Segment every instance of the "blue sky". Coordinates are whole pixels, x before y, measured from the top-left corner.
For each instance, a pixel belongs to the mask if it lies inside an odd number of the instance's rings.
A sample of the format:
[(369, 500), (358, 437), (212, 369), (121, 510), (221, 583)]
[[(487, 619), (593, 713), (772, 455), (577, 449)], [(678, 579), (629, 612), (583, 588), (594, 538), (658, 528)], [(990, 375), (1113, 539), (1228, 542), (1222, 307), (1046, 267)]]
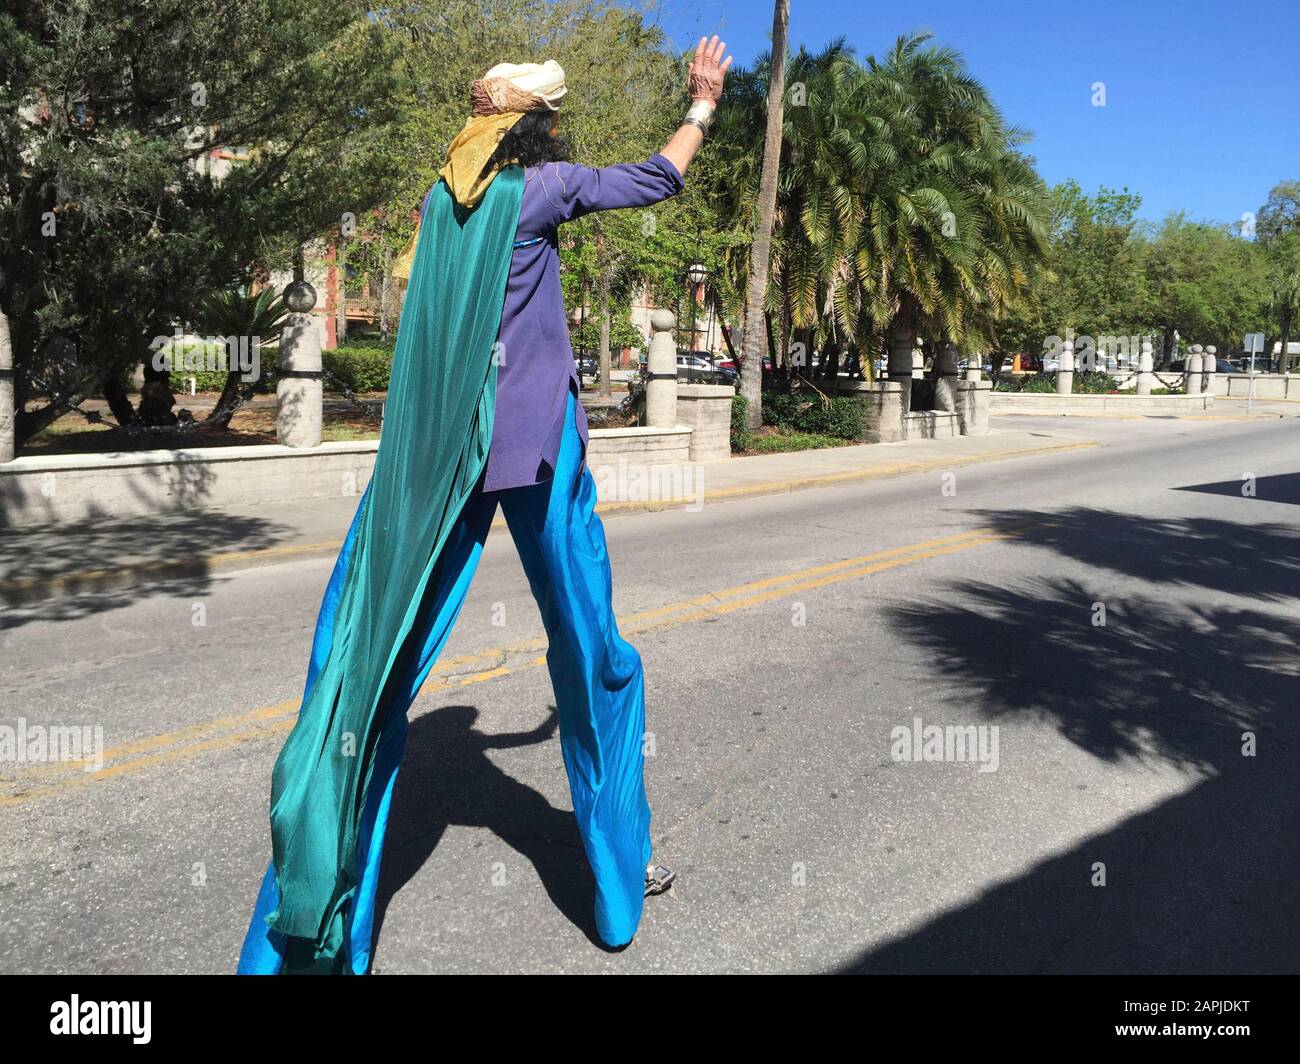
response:
[[(1300, 32), (1297, 0), (1133, 0), (1085, 0), (1081, 3), (933, 0), (887, 5), (856, 0), (791, 0), (791, 44), (816, 48), (842, 34), (861, 56), (883, 53), (902, 31), (930, 29), (938, 41), (958, 49), (1011, 122), (1035, 134), (1026, 150), (1036, 157), (1040, 173), (1051, 184), (1073, 177), (1089, 193), (1102, 185), (1140, 193), (1143, 217), (1154, 219), (1179, 208), (1198, 220), (1234, 221), (1263, 204), (1270, 188), (1280, 180), (1300, 177)], [(657, 9), (658, 21), (682, 47), (706, 33), (720, 32), (741, 64), (747, 64), (770, 45), (771, 0), (662, 0)], [(1092, 106), (1093, 82), (1105, 83), (1106, 106)]]

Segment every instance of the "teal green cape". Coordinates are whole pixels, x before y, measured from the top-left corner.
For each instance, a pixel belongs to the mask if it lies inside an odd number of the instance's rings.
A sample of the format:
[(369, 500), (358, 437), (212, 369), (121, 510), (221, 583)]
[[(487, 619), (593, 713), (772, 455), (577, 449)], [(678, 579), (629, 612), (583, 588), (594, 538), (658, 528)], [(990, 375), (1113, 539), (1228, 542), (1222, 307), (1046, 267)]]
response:
[(347, 908), (359, 881), (357, 846), (360, 821), (372, 775), (375, 749), (400, 673), (404, 650), (447, 536), (486, 466), (494, 418), (497, 363), (495, 350), (524, 182), (522, 169), (513, 166), (498, 174), (475, 209), (461, 208), (442, 181), (432, 190), (426, 207), (398, 331), (381, 442), (373, 474), (341, 556), (343, 579), (326, 595), (300, 715), (279, 756), (273, 774), (270, 816), (279, 907), (267, 920), (272, 929), (294, 937), (292, 952), (306, 963), (336, 956), (342, 944)]

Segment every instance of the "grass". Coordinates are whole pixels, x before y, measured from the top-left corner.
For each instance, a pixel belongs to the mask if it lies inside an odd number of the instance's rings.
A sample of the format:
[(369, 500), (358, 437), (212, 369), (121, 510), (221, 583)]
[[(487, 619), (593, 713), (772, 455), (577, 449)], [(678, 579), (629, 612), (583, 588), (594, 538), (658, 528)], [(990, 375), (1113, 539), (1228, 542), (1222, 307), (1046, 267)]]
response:
[(748, 446), (743, 453), (747, 455), (783, 453), (835, 447), (848, 446), (860, 441), (850, 441), (831, 436), (780, 429), (774, 429), (770, 426), (751, 435)]
[(323, 426), (322, 435), (323, 442), (341, 442), (378, 439), (379, 435), (378, 423), (359, 425), (341, 422), (328, 422)]

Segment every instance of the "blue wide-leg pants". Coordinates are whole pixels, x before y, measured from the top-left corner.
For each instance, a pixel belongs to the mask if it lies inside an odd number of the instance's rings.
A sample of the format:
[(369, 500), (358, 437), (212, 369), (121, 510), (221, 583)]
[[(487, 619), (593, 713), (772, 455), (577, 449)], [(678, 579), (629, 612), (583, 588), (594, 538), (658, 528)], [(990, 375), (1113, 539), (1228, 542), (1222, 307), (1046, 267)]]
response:
[[(595, 923), (601, 939), (611, 947), (626, 944), (634, 936), (642, 909), (645, 869), (651, 857), (650, 813), (643, 782), (645, 717), (642, 666), (636, 650), (619, 635), (612, 607), (611, 574), (602, 524), (595, 512), (596, 483), (583, 462), (582, 444), (575, 425), (575, 400), (570, 395), (564, 434), (552, 479), (536, 485), (490, 493), (477, 490), (468, 501), (440, 559), (405, 660), (409, 663), (392, 686), (360, 828), (357, 858), (360, 880), (348, 917), (345, 953), (337, 967), (360, 975), (369, 971), (377, 889), (387, 820), (407, 732), (407, 712), (448, 638), (465, 598), (498, 504), (502, 509), (543, 620), (549, 643), (547, 660), (558, 711), (560, 743), (578, 827), (595, 881)], [(274, 974), (282, 971), (286, 939), (265, 924), (279, 904), (273, 865), (264, 878), (238, 964), (240, 974)], [(333, 629), (333, 614), (342, 586), (356, 522), (342, 549), (324, 599), (314, 641), (307, 688), (326, 657)]]

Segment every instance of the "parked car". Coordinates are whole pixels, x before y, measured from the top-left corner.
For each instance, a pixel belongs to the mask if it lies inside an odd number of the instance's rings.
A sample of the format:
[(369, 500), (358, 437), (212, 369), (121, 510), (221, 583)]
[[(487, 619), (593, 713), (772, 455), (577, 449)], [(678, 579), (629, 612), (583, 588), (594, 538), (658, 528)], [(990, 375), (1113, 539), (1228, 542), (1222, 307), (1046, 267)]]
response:
[[(773, 364), (770, 356), (765, 356), (762, 360), (762, 376), (765, 387), (774, 372)], [(743, 370), (744, 360), (743, 355), (737, 354), (733, 361), (736, 370), (737, 378)]]
[(713, 367), (716, 372), (720, 373), (726, 383), (733, 383), (737, 378), (739, 374), (739, 365), (735, 360), (729, 359), (719, 359), (714, 362)]
[[(1217, 357), (1215, 373), (1231, 373), (1242, 372), (1228, 360)], [(1186, 364), (1185, 360), (1179, 359), (1170, 363), (1170, 371), (1179, 373), (1185, 372)], [(1269, 371), (1261, 365), (1263, 360), (1257, 357), (1256, 366), (1256, 373)]]
[(599, 361), (597, 357), (592, 355), (575, 354), (575, 362), (578, 375), (580, 379), (597, 376), (599, 372)]
[[(1247, 373), (1251, 372), (1251, 355), (1243, 351), (1239, 351), (1232, 354), (1227, 361), (1233, 367), (1230, 372)], [(1254, 357), (1254, 370), (1256, 374), (1276, 372), (1272, 358), (1263, 353), (1257, 353)]]

